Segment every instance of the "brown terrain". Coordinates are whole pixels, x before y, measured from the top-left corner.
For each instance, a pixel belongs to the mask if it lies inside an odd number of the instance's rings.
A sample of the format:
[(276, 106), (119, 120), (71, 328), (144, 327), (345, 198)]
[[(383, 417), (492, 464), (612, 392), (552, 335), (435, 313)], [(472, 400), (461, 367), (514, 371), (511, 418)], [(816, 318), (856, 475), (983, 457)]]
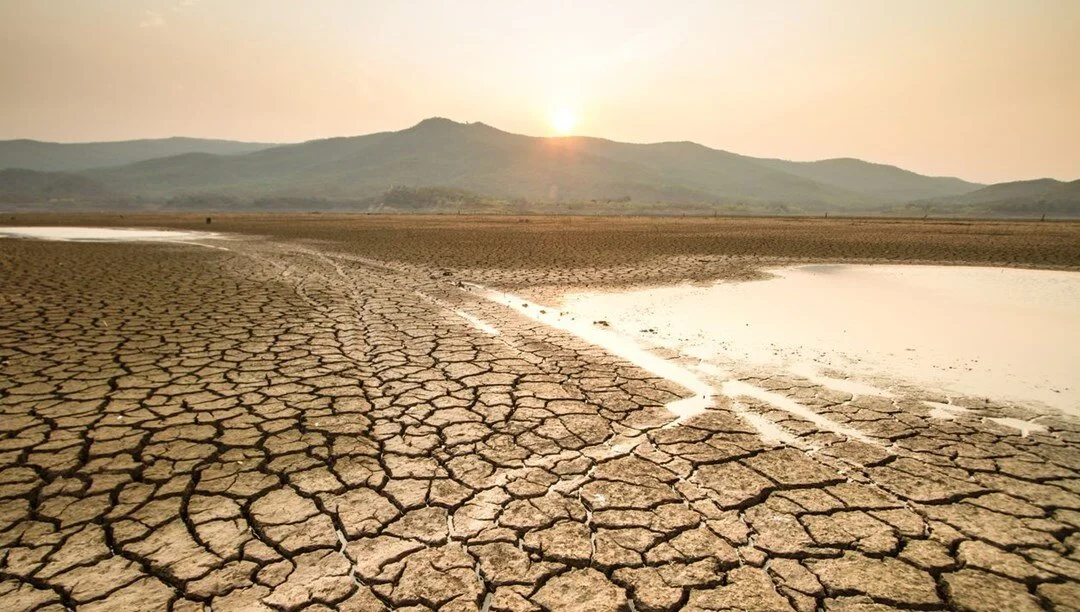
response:
[[(1080, 610), (1080, 421), (983, 398), (946, 397), (909, 387), (892, 399), (844, 394), (792, 376), (747, 375), (746, 381), (807, 406), (818, 416), (812, 422), (759, 401), (744, 402), (739, 411), (723, 396), (704, 414), (677, 424), (665, 406), (687, 391), (566, 334), (543, 326), (469, 291), (469, 281), (554, 302), (568, 288), (753, 278), (765, 264), (800, 261), (925, 262), (1080, 269), (1080, 223), (879, 220), (285, 216), (206, 215), (80, 216), (12, 215), (2, 225), (95, 225), (171, 227), (236, 234), (207, 244), (74, 243), (0, 239), (0, 609), (7, 610), (748, 610)], [(781, 425), (798, 438), (786, 446), (763, 441), (743, 418), (745, 409)], [(925, 399), (969, 409), (934, 419)], [(1032, 420), (1041, 427), (1023, 432), (994, 418)], [(824, 421), (862, 432), (859, 440), (819, 426)], [(492, 324), (498, 336), (477, 328), (459, 312)]]

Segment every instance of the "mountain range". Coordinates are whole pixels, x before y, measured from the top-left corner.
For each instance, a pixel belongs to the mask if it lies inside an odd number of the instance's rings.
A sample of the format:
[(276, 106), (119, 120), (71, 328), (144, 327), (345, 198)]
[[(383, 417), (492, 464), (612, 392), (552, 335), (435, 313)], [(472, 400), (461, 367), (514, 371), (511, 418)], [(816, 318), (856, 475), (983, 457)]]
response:
[(150, 139), (112, 142), (68, 143), (45, 142), (27, 139), (0, 141), (0, 168), (18, 168), (41, 171), (77, 171), (98, 167), (117, 166), (150, 159), (196, 152), (226, 155), (248, 153), (268, 148), (274, 145), (263, 143), (252, 143), (221, 140), (176, 137), (163, 139)]
[(461, 123), (433, 117), (405, 130), (281, 145), (181, 138), (104, 143), (66, 144), (20, 140), (0, 142), (0, 201), (29, 207), (35, 203), (226, 209), (275, 208), (377, 210), (455, 210), (479, 208), (503, 212), (707, 213), (712, 212), (851, 213), (855, 212), (1037, 214), (1080, 215), (1080, 181), (1065, 183), (1049, 179), (986, 186), (951, 177), (927, 177), (897, 167), (848, 158), (801, 162), (749, 157), (688, 142), (634, 144), (589, 137), (532, 137), (505, 132), (482, 123)]

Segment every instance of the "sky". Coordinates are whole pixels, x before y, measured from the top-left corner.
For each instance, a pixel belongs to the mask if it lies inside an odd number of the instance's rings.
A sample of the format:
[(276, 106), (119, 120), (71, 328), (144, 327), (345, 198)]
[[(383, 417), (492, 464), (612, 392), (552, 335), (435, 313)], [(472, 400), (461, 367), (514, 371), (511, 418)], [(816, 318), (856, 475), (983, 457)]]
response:
[(1039, 178), (1080, 179), (1080, 0), (652, 0), (585, 1), (149, 0), (1, 0), (0, 5), (0, 139), (27, 138), (65, 142), (188, 136), (267, 142), (290, 142), (402, 129), (431, 116), (483, 122), (510, 132), (538, 135), (580, 134), (633, 142), (688, 140), (747, 155), (798, 160), (852, 157), (981, 182)]

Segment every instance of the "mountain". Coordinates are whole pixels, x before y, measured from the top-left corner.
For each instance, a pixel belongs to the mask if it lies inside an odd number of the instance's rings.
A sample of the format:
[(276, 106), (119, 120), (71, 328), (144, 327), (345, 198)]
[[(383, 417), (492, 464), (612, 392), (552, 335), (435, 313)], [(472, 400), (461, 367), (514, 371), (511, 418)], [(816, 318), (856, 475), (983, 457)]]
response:
[(1010, 182), (991, 185), (963, 195), (939, 201), (942, 205), (965, 207), (975, 207), (1003, 214), (1041, 213), (1080, 216), (1080, 180), (1067, 182), (1047, 178), (1027, 181)]
[(1067, 182), (1047, 178), (1034, 180), (1009, 182), (991, 185), (956, 196), (921, 200), (882, 208), (880, 212), (911, 216), (936, 215), (968, 216), (1019, 217), (1029, 218), (1043, 216), (1062, 218), (1080, 218), (1080, 180)]
[[(871, 163), (844, 169), (845, 179), (824, 180), (808, 170), (797, 172), (781, 167), (784, 163), (803, 168), (799, 163), (756, 159), (687, 142), (632, 144), (587, 137), (543, 138), (511, 134), (481, 123), (464, 124), (434, 117), (402, 131), (306, 142), (232, 156), (195, 153), (148, 160), (122, 166), (89, 170), (84, 174), (125, 193), (160, 198), (212, 193), (233, 197), (311, 197), (335, 199), (375, 197), (396, 186), (451, 188), (498, 198), (522, 198), (532, 201), (624, 200), (706, 205), (771, 204), (817, 209), (850, 209), (897, 201), (882, 194), (897, 190), (896, 182), (920, 198), (942, 194), (942, 181), (968, 186), (960, 180), (923, 177), (897, 169), (889, 172), (892, 182), (876, 178), (882, 168)], [(945, 192), (961, 191), (959, 185)]]
[[(186, 139), (56, 146), (68, 156), (63, 163), (101, 164), (105, 153), (85, 154), (78, 163), (71, 151), (107, 151), (136, 157), (166, 150), (178, 153), (74, 172), (34, 173), (25, 170), (0, 172), (0, 197), (30, 207), (35, 201), (87, 199), (141, 207), (200, 209), (220, 207), (265, 210), (330, 209), (341, 210), (535, 212), (592, 212), (610, 214), (815, 213), (861, 213), (975, 215), (1080, 215), (1077, 200), (1080, 182), (1066, 183), (1050, 179), (984, 186), (949, 177), (927, 177), (896, 167), (847, 158), (804, 162), (749, 157), (688, 142), (636, 144), (586, 137), (541, 138), (508, 133), (482, 123), (461, 123), (433, 117), (404, 130), (276, 146)], [(18, 162), (27, 165), (47, 163), (26, 154)], [(0, 152), (14, 150), (12, 142), (0, 143)]]
[(77, 174), (62, 172), (43, 172), (21, 169), (2, 169), (0, 173), (0, 202), (17, 202), (86, 199), (98, 199), (114, 195), (105, 185), (93, 179)]
[(1064, 182), (1048, 178), (1032, 180), (1001, 183), (992, 185), (955, 197), (947, 199), (948, 202), (959, 204), (1000, 204), (1031, 201), (1066, 202), (1076, 201), (1080, 196), (1080, 181)]
[(928, 177), (890, 165), (873, 163), (851, 158), (839, 158), (810, 162), (796, 162), (773, 159), (758, 160), (770, 167), (825, 184), (870, 195), (883, 201), (898, 202), (962, 195), (983, 186), (952, 177)]
[(831, 185), (824, 184), (763, 165), (757, 159), (707, 147), (691, 142), (670, 142), (651, 144), (630, 144), (592, 138), (571, 138), (566, 140), (568, 146), (574, 146), (589, 154), (615, 160), (633, 169), (631, 176), (648, 177), (659, 184), (677, 186), (699, 193), (710, 194), (714, 200), (740, 200), (803, 203), (852, 205), (867, 202), (866, 194)]
[(89, 143), (59, 143), (30, 140), (16, 140), (0, 141), (0, 168), (18, 168), (42, 171), (75, 171), (98, 167), (122, 165), (151, 159), (196, 152), (223, 155), (244, 154), (274, 146), (270, 144), (176, 137), (175, 138)]

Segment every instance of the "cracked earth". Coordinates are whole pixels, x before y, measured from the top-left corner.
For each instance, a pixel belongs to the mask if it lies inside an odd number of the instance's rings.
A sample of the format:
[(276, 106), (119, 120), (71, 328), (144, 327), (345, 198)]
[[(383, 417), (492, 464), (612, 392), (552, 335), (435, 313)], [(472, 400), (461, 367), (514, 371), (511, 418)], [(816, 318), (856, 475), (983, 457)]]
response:
[[(702, 412), (681, 420), (667, 407), (692, 393), (596, 346), (482, 296), (469, 282), (498, 287), (508, 271), (463, 276), (434, 266), (379, 261), (293, 241), (237, 238), (211, 250), (192, 245), (0, 242), (0, 608), (7, 610), (636, 610), (1070, 610), (1080, 608), (1080, 421), (981, 398), (951, 397), (900, 386), (887, 398), (841, 392), (789, 374), (751, 370), (736, 373), (734, 394), (710, 396)], [(587, 285), (590, 270), (565, 284)]]

